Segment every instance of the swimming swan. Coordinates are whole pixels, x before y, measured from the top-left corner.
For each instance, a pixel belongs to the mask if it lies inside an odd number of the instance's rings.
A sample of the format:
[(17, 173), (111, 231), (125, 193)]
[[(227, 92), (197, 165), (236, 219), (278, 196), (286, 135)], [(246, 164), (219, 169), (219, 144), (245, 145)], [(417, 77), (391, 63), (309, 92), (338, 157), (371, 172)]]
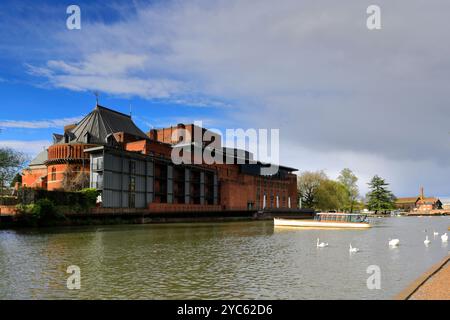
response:
[(355, 253), (359, 252), (359, 249), (357, 248), (352, 247), (351, 243), (350, 242), (349, 252), (351, 253)]
[(400, 239), (392, 239), (390, 240), (389, 241), (389, 245), (390, 247), (394, 247), (398, 246), (400, 241), (398, 240)]
[(328, 243), (327, 243), (322, 242), (321, 244), (319, 238), (317, 238), (317, 247), (322, 247), (320, 248), (327, 247), (328, 245)]

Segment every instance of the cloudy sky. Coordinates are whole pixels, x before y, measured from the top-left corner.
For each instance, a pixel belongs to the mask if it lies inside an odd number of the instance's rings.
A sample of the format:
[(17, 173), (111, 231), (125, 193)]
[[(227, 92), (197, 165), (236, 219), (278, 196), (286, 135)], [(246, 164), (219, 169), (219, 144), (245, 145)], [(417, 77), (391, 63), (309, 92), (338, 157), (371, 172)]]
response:
[[(60, 131), (64, 124), (76, 122), (96, 104), (92, 91), (99, 91), (101, 104), (128, 113), (131, 107), (134, 120), (143, 130), (202, 119), (206, 126), (217, 128), (280, 128), (280, 163), (304, 170), (325, 170), (333, 179), (343, 167), (350, 167), (360, 178), (360, 185), (364, 194), (369, 179), (376, 174), (386, 178), (397, 196), (416, 195), (422, 184), (427, 194), (447, 197), (450, 174), (450, 46), (448, 39), (450, 2), (413, 0), (383, 1), (347, 0), (343, 1), (275, 0), (115, 1), (74, 1), (81, 9), (81, 30), (67, 30), (66, 1), (5, 1), (0, 2), (0, 95), (2, 103), (0, 110), (0, 144), (35, 154), (49, 143), (51, 133)], [(375, 3), (381, 8), (381, 30), (368, 30), (366, 8)]]

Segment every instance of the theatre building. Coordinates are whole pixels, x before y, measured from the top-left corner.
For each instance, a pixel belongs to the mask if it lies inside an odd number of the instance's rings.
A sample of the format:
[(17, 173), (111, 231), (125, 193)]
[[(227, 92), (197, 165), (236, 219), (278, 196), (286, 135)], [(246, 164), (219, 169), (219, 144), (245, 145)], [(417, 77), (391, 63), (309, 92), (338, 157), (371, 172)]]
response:
[[(27, 187), (54, 190), (64, 189), (71, 181), (79, 187), (90, 187), (98, 189), (101, 193), (99, 206), (106, 208), (145, 208), (151, 211), (203, 211), (281, 209), (295, 208), (297, 203), (297, 177), (294, 173), (296, 169), (280, 166), (276, 172), (267, 174), (265, 169), (268, 165), (253, 160), (253, 155), (246, 151), (221, 147), (221, 136), (194, 125), (180, 124), (173, 127), (155, 130), (145, 133), (135, 125), (130, 116), (98, 105), (95, 109), (77, 124), (65, 127), (63, 134), (54, 134), (54, 144), (37, 157), (23, 173), (23, 186)], [(224, 161), (206, 163), (197, 156), (212, 146), (214, 141), (214, 155)], [(190, 161), (175, 163), (172, 156), (174, 150)], [(182, 139), (176, 135), (181, 130), (190, 133)], [(208, 136), (208, 142), (195, 140), (198, 136)]]

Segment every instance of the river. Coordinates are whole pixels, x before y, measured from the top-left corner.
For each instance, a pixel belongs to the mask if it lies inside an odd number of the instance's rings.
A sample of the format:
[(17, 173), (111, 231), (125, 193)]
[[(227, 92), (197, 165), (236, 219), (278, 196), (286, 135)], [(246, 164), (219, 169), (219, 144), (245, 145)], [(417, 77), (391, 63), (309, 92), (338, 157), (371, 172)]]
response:
[[(394, 217), (390, 218), (373, 219), (373, 228), (366, 230), (321, 230), (274, 229), (272, 221), (177, 224), (101, 226), (0, 231), (0, 299), (390, 299), (403, 289), (430, 267), (448, 254), (449, 248), (432, 231), (445, 232), (450, 224), (450, 217)], [(79, 266), (81, 274), (81, 290), (68, 290), (66, 283), (68, 277), (67, 268), (72, 265)], [(368, 289), (366, 282), (368, 277), (367, 268), (373, 264), (380, 268), (380, 289)], [(389, 238), (399, 238), (401, 242), (399, 248), (391, 249), (387, 244)], [(326, 248), (316, 248), (317, 237), (330, 245)], [(353, 255), (349, 253), (349, 243), (361, 250)], [(432, 242), (427, 248), (423, 242), (427, 234)]]

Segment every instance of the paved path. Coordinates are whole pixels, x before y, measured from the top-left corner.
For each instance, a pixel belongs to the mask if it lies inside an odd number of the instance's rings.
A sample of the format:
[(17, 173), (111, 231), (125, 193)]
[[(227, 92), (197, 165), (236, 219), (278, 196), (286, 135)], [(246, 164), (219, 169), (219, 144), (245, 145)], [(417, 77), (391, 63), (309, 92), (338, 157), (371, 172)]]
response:
[(410, 298), (410, 300), (450, 300), (450, 261), (446, 261), (448, 262), (435, 274), (430, 278), (421, 286), (418, 289)]
[(450, 255), (435, 265), (396, 297), (396, 299), (405, 300), (450, 300)]

